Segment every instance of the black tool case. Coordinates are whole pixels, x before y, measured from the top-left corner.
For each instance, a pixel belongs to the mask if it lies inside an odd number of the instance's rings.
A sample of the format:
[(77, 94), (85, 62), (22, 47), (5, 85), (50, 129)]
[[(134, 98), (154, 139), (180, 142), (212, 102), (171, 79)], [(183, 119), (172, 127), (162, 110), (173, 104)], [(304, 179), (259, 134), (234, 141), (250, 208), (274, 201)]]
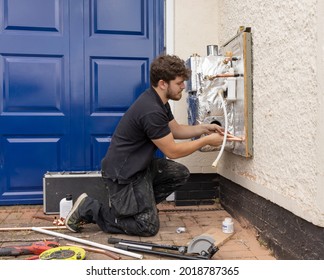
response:
[(102, 179), (101, 172), (97, 171), (76, 171), (72, 172), (48, 172), (44, 174), (43, 181), (43, 196), (44, 214), (59, 214), (59, 203), (67, 194), (71, 194), (74, 203), (82, 193), (87, 193), (89, 196), (99, 200), (100, 202), (108, 204), (108, 193)]

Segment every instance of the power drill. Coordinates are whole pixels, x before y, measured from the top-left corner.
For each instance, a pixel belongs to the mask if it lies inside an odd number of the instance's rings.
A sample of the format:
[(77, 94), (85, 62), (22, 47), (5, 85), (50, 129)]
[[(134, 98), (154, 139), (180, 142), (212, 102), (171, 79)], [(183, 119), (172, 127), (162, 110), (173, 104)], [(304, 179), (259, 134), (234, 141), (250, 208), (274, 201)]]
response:
[(59, 242), (47, 241), (39, 241), (41, 242), (37, 242), (25, 245), (10, 246), (2, 247), (0, 249), (0, 256), (11, 256), (28, 255), (32, 254), (35, 255), (39, 255), (43, 252), (49, 249), (54, 248), (59, 246)]

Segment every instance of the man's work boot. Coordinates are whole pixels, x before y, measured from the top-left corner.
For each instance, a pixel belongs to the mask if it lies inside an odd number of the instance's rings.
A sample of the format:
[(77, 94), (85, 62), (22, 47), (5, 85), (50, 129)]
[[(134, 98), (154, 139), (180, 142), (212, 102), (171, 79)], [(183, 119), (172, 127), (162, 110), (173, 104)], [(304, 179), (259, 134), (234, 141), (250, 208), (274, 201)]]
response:
[(88, 222), (83, 218), (82, 217), (80, 213), (80, 209), (88, 196), (86, 195), (88, 194), (84, 193), (80, 195), (74, 204), (73, 207), (67, 216), (65, 222), (66, 227), (71, 231), (74, 232), (79, 232), (81, 229), (81, 224), (84, 224)]

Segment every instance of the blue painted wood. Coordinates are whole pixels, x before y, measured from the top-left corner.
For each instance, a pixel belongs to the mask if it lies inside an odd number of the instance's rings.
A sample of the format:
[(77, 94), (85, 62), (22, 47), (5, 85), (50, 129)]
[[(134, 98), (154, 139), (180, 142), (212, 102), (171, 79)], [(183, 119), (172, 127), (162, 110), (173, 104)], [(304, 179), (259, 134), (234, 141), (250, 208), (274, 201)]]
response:
[(143, 90), (149, 85), (149, 65), (153, 58), (163, 50), (163, 0), (0, 0), (0, 205), (25, 204), (39, 204), (43, 202), (43, 175), (48, 171), (100, 170), (100, 163), (109, 145), (111, 136), (122, 115)]

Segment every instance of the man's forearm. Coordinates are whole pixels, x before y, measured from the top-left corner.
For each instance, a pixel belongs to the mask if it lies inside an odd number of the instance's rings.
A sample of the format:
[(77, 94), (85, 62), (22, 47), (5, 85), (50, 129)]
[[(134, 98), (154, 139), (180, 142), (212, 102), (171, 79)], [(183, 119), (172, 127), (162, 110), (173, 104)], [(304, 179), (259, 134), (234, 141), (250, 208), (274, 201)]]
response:
[(172, 132), (174, 139), (189, 139), (194, 137), (198, 137), (202, 135), (204, 133), (205, 129), (200, 125), (191, 126), (189, 125), (179, 125), (177, 129), (174, 131), (172, 131)]
[(165, 155), (171, 159), (176, 159), (184, 157), (189, 155), (197, 151), (201, 148), (206, 145), (208, 145), (208, 142), (206, 138), (204, 137), (191, 141), (187, 142), (181, 142), (175, 143), (175, 148), (170, 150), (166, 151)]

